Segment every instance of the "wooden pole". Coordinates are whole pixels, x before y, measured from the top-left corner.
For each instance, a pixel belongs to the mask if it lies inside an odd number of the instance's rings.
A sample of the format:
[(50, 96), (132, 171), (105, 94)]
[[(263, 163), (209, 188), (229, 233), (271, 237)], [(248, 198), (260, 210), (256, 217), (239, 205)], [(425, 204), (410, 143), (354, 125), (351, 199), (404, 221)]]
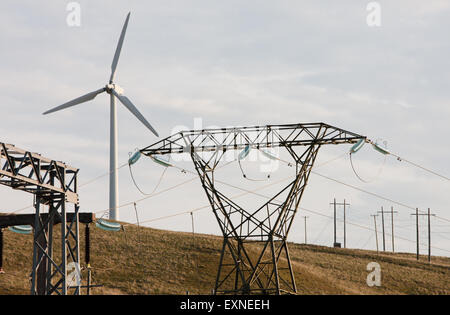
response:
[(382, 217), (382, 222), (383, 240), (383, 251), (387, 250), (386, 249), (385, 238), (385, 229), (384, 218), (384, 214), (391, 213), (391, 217), (392, 241), (392, 250), (394, 253), (394, 229), (393, 214), (398, 212), (393, 210), (393, 207), (391, 207), (391, 211), (384, 211), (384, 209), (385, 208), (381, 207), (381, 211), (378, 211), (378, 213), (381, 213)]
[(384, 217), (384, 211), (382, 206), (381, 208), (382, 220), (382, 224), (383, 240), (383, 251), (385, 251), (386, 250), (385, 245), (385, 232)]
[(419, 259), (419, 249), (420, 251), (419, 246), (419, 222), (418, 220), (419, 216), (418, 212), (418, 208), (416, 208), (416, 234), (417, 250), (417, 255), (416, 257), (418, 261)]
[(418, 212), (418, 208), (416, 208), (416, 213), (410, 215), (415, 215), (416, 217), (416, 223), (417, 247), (417, 260), (419, 260), (419, 225), (418, 221), (419, 215), (427, 215), (428, 217), (428, 260), (430, 263), (431, 259), (431, 216), (433, 216), (436, 214), (431, 214), (430, 212), (430, 208), (428, 208), (428, 212), (419, 214)]
[(346, 203), (344, 198), (343, 211), (344, 209), (344, 248), (346, 248)]
[(334, 245), (332, 246), (335, 246), (336, 242), (336, 198), (334, 198)]
[(379, 215), (371, 215), (374, 219), (375, 233), (376, 239), (376, 243), (377, 253), (379, 252), (378, 239), (377, 229), (376, 218)]
[(392, 252), (395, 252), (394, 245), (394, 211), (392, 206), (391, 208), (391, 219), (392, 235)]
[(337, 204), (336, 199), (335, 197), (333, 203), (329, 203), (334, 205), (334, 210), (334, 247), (336, 246), (337, 238), (337, 225), (336, 220), (337, 222), (336, 213), (337, 208), (336, 210), (337, 205), (341, 206), (342, 204), (344, 207), (344, 243), (343, 245), (345, 249), (346, 245), (346, 206), (351, 204), (347, 204), (344, 198), (344, 203), (338, 203)]
[(431, 262), (431, 232), (430, 215), (430, 208), (428, 208), (428, 261)]

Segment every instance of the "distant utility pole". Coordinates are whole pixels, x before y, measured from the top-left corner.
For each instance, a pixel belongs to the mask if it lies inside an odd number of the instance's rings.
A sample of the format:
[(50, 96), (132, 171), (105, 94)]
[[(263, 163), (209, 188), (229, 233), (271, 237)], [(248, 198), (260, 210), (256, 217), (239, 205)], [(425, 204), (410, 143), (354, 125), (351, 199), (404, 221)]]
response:
[(304, 234), (305, 244), (307, 244), (307, 220), (308, 216), (303, 216), (304, 220)]
[(393, 210), (393, 206), (391, 206), (391, 212), (390, 210), (391, 215), (391, 219), (392, 235), (392, 250), (393, 254), (395, 252), (394, 241), (395, 237), (394, 239), (394, 213), (396, 213), (398, 212)]
[(428, 216), (428, 261), (431, 262), (431, 222), (430, 217), (436, 215), (430, 213), (430, 208), (428, 208), (428, 212), (419, 214), (418, 212), (418, 208), (416, 208), (416, 213), (412, 214), (410, 214), (416, 216), (416, 228), (417, 248), (417, 253), (416, 257), (418, 261), (419, 259), (419, 223), (418, 219), (420, 215), (424, 215)]
[(382, 237), (383, 241), (383, 251), (385, 251), (385, 236), (384, 215), (383, 207), (381, 207), (381, 211), (376, 212), (379, 213), (381, 213), (382, 217), (382, 231), (383, 239)]
[(431, 222), (430, 218), (431, 216), (435, 216), (435, 214), (431, 214), (430, 212), (430, 208), (428, 208), (428, 261), (431, 262)]
[(334, 207), (334, 241), (333, 245), (335, 248), (336, 244), (336, 198), (334, 198), (334, 203), (333, 201)]
[(374, 219), (375, 233), (376, 239), (376, 243), (377, 253), (379, 252), (378, 239), (377, 229), (376, 218), (379, 215), (371, 215)]
[(351, 205), (347, 203), (346, 204), (345, 198), (343, 203), (338, 203), (337, 204), (336, 199), (335, 197), (333, 203), (329, 203), (332, 204), (334, 207), (334, 245), (335, 247), (337, 243), (336, 240), (336, 207), (337, 205), (341, 205), (343, 206), (344, 214), (344, 248), (346, 248), (346, 205)]
[(194, 238), (195, 236), (194, 223), (194, 219), (193, 212), (190, 212), (191, 218), (192, 232)]
[(391, 214), (391, 219), (392, 237), (392, 250), (394, 253), (394, 224), (393, 220), (394, 220), (393, 214), (398, 212), (393, 210), (393, 207), (391, 207), (391, 211), (384, 211), (383, 208), (382, 206), (380, 211), (377, 212), (382, 214), (382, 220), (383, 238), (383, 251), (385, 251), (385, 231), (384, 218), (384, 214), (389, 213)]

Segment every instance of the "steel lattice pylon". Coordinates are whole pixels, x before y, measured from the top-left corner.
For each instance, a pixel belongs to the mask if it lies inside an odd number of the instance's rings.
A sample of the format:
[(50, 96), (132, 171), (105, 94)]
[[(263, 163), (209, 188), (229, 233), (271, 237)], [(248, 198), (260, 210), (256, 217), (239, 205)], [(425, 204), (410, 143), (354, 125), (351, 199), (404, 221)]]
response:
[[(34, 206), (35, 212), (33, 227), (34, 232), (33, 241), (33, 262), (31, 276), (31, 295), (58, 294), (80, 294), (80, 282), (75, 280), (72, 284), (68, 275), (71, 267), (78, 280), (80, 276), (79, 271), (80, 264), (79, 241), (79, 209), (77, 189), (77, 179), (78, 169), (69, 166), (61, 162), (49, 159), (37, 154), (18, 148), (13, 145), (0, 142), (0, 184), (8, 186), (14, 189), (32, 193), (35, 198)], [(55, 248), (54, 223), (61, 223), (61, 247)], [(68, 215), (66, 202), (73, 205), (74, 211)], [(49, 207), (48, 213), (42, 213), (43, 204)], [(54, 254), (59, 248), (59, 255)]]
[[(287, 238), (316, 157), (321, 145), (328, 144), (353, 143), (366, 137), (322, 123), (309, 123), (307, 124), (275, 125), (233, 128), (195, 130), (178, 133), (141, 150), (144, 155), (151, 156), (184, 152), (190, 155), (224, 237), (215, 286), (215, 294), (271, 294), (296, 293), (297, 289), (288, 249)], [(214, 170), (228, 150), (241, 150), (247, 147), (258, 149), (284, 147), (293, 159), (296, 171), (295, 179), (264, 204), (253, 211), (242, 208), (218, 190), (214, 178)], [(203, 152), (209, 152), (206, 158)], [(255, 246), (249, 247), (249, 242)]]

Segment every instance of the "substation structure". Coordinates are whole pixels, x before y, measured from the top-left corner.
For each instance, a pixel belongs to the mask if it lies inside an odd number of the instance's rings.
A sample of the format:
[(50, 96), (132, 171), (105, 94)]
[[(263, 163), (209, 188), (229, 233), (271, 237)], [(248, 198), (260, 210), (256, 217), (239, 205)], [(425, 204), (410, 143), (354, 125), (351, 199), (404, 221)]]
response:
[[(312, 168), (321, 145), (332, 144), (354, 143), (367, 137), (322, 123), (300, 123), (293, 124), (211, 129), (184, 131), (177, 133), (141, 150), (141, 153), (154, 158), (160, 155), (180, 153), (186, 153), (190, 155), (224, 237), (214, 291), (217, 294), (295, 294), (297, 290), (289, 253), (287, 241), (288, 234), (297, 211)], [(285, 149), (293, 159), (292, 165), (295, 170), (295, 179), (264, 204), (255, 210), (244, 209), (218, 190), (215, 184), (214, 172), (227, 151), (232, 150), (248, 150), (252, 149), (267, 150), (272, 148)], [(250, 254), (248, 243), (254, 245)], [(258, 251), (255, 256), (255, 247)]]
[[(31, 277), (31, 295), (70, 294), (80, 295), (80, 281), (74, 281), (67, 273), (76, 274), (76, 278), (80, 278), (79, 215), (79, 201), (77, 191), (77, 175), (79, 170), (61, 162), (49, 159), (37, 154), (18, 148), (13, 145), (0, 142), (0, 184), (8, 186), (14, 189), (34, 194), (34, 201), (35, 215), (8, 215), (0, 217), (1, 228), (7, 226), (19, 224), (31, 224), (33, 228), (33, 259)], [(61, 242), (58, 247), (55, 241), (54, 226), (57, 222), (61, 224), (60, 236)], [(85, 218), (86, 223), (92, 222), (92, 215)], [(48, 206), (48, 213), (43, 213), (43, 206)], [(73, 212), (67, 212), (69, 206), (74, 208)]]

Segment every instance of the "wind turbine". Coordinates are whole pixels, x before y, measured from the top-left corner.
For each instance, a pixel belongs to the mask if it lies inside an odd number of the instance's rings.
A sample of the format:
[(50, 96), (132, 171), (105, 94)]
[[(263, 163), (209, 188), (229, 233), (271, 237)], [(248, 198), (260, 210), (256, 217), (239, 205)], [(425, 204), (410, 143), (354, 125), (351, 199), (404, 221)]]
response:
[(115, 74), (125, 35), (131, 12), (129, 12), (126, 18), (118, 43), (111, 66), (111, 73), (109, 82), (106, 86), (65, 103), (43, 113), (43, 115), (51, 113), (70, 107), (92, 100), (99, 94), (105, 92), (110, 94), (110, 161), (109, 174), (110, 178), (109, 191), (109, 218), (112, 220), (118, 220), (119, 218), (117, 206), (118, 206), (118, 175), (117, 171), (118, 167), (117, 160), (118, 160), (117, 129), (117, 112), (115, 98), (116, 98), (140, 121), (157, 136), (159, 136), (155, 129), (150, 124), (146, 119), (133, 104), (123, 93), (123, 89), (121, 87), (114, 83)]

